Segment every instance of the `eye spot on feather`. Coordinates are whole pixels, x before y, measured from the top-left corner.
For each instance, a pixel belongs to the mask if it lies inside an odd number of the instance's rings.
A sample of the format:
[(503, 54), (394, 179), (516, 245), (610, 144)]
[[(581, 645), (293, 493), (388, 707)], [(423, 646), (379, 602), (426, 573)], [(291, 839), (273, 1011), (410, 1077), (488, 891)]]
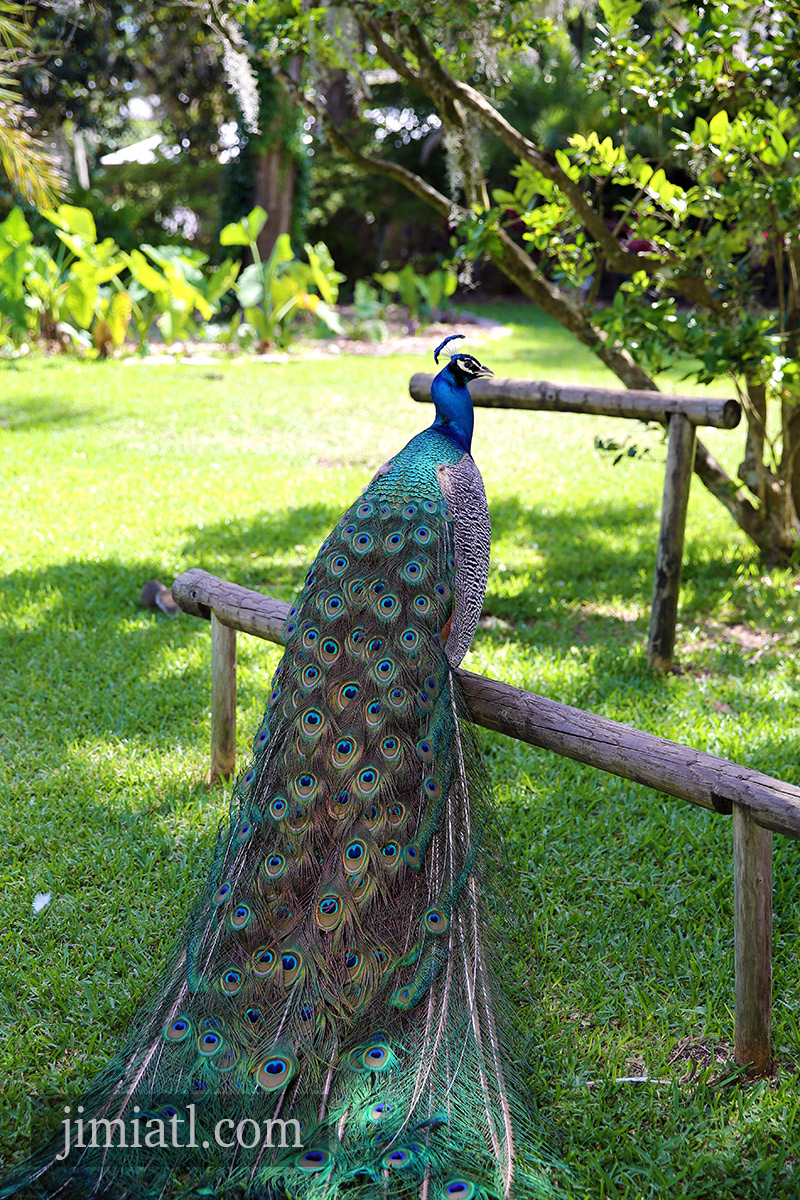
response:
[(385, 643), (383, 638), (375, 637), (369, 640), (367, 647), (367, 653), (370, 658), (373, 658), (380, 654), (384, 647)]
[(329, 795), (326, 800), (326, 809), (330, 817), (335, 821), (348, 817), (350, 811), (350, 807), (351, 800), (349, 792), (345, 790), (333, 796)]
[(385, 761), (393, 765), (399, 763), (402, 758), (402, 749), (400, 741), (397, 737), (390, 735), (382, 740), (380, 747), (381, 754)]
[(336, 661), (340, 654), (341, 648), (338, 642), (333, 638), (327, 638), (321, 644), (319, 648), (319, 656), (324, 665), (330, 665)]
[(375, 885), (374, 879), (368, 874), (364, 874), (363, 878), (359, 880), (356, 874), (352, 874), (349, 881), (354, 901), (359, 904), (363, 903), (371, 894)]
[(241, 989), (243, 978), (241, 972), (233, 969), (229, 969), (222, 974), (220, 982), (220, 987), (224, 994), (232, 996), (237, 994)]
[(317, 1173), (331, 1168), (334, 1164), (333, 1156), (327, 1151), (320, 1149), (310, 1149), (295, 1157), (294, 1164), (297, 1169), (309, 1173)]
[(432, 761), (434, 755), (432, 742), (426, 738), (419, 741), (416, 746), (416, 754), (420, 761), (427, 763)]
[(252, 918), (252, 913), (250, 908), (243, 904), (238, 906), (229, 916), (229, 921), (231, 928), (237, 931), (243, 930), (250, 922)]
[(388, 824), (390, 828), (398, 828), (404, 823), (406, 816), (406, 810), (403, 804), (398, 802), (391, 805), (387, 810)]
[(255, 1075), (256, 1081), (261, 1088), (267, 1091), (274, 1091), (282, 1089), (289, 1083), (296, 1073), (297, 1066), (293, 1056), (285, 1055), (276, 1055), (264, 1061), (257, 1069)]
[(274, 853), (264, 860), (263, 866), (263, 870), (268, 879), (275, 881), (283, 877), (287, 869), (287, 860), (282, 854)]
[(324, 608), (325, 615), (330, 619), (340, 616), (344, 610), (344, 602), (340, 595), (334, 594), (328, 596), (325, 601)]
[(382, 859), (385, 866), (390, 868), (398, 864), (400, 860), (400, 849), (397, 843), (391, 842), (383, 846), (381, 850)]
[(445, 913), (439, 908), (434, 906), (429, 908), (423, 915), (421, 922), (422, 927), (426, 932), (436, 936), (444, 934), (449, 930), (449, 921)]
[(321, 680), (321, 670), (315, 665), (309, 665), (302, 670), (301, 679), (301, 684), (306, 689), (311, 689)]
[(220, 1052), (224, 1046), (222, 1035), (209, 1031), (200, 1035), (198, 1039), (198, 1047), (200, 1054), (206, 1057), (212, 1057)]
[(419, 845), (413, 843), (406, 846), (403, 851), (403, 861), (413, 870), (419, 870), (422, 863), (422, 854)]
[(431, 777), (426, 779), (423, 785), (423, 794), (430, 800), (437, 801), (441, 798), (442, 792), (440, 783), (435, 778)]
[(377, 681), (384, 684), (390, 682), (396, 672), (396, 665), (390, 658), (383, 658), (375, 665), (373, 673)]
[(353, 737), (341, 737), (334, 745), (331, 751), (331, 761), (334, 767), (338, 769), (344, 769), (353, 764), (359, 755), (360, 751), (359, 745)]
[(236, 833), (235, 838), (236, 842), (241, 845), (247, 842), (252, 835), (253, 828), (252, 823), (248, 821), (244, 821), (239, 827)]
[(402, 631), (400, 639), (402, 647), (406, 652), (410, 652), (416, 650), (420, 641), (420, 636), (417, 630), (410, 627)]
[(318, 902), (316, 914), (316, 922), (323, 931), (330, 932), (338, 926), (343, 916), (343, 907), (340, 898), (334, 895), (329, 895), (324, 897)]
[(292, 790), (296, 798), (301, 801), (307, 801), (313, 799), (318, 789), (318, 778), (313, 774), (306, 772), (296, 776), (293, 782)]
[(344, 870), (349, 875), (357, 875), (361, 873), (367, 865), (368, 859), (368, 851), (365, 843), (359, 840), (354, 840), (345, 846), (342, 855)]
[(397, 613), (399, 607), (398, 598), (391, 594), (380, 596), (377, 607), (379, 615), (385, 618), (393, 616)]
[(325, 726), (326, 722), (324, 715), (319, 709), (311, 708), (305, 711), (302, 715), (299, 722), (301, 731), (308, 738), (316, 739), (322, 732)]
[(405, 1150), (399, 1149), (385, 1154), (381, 1164), (387, 1169), (401, 1169), (407, 1166), (411, 1160), (411, 1156)]
[(356, 777), (356, 787), (359, 794), (362, 798), (367, 799), (371, 798), (380, 786), (381, 778), (380, 772), (375, 767), (368, 767), (361, 770)]
[(186, 1039), (191, 1033), (191, 1024), (188, 1018), (184, 1017), (178, 1017), (169, 1024), (164, 1030), (163, 1035), (165, 1039), (175, 1042), (180, 1042)]
[(255, 976), (259, 978), (267, 978), (273, 974), (277, 965), (277, 955), (269, 948), (262, 947), (255, 951), (252, 957), (252, 971)]

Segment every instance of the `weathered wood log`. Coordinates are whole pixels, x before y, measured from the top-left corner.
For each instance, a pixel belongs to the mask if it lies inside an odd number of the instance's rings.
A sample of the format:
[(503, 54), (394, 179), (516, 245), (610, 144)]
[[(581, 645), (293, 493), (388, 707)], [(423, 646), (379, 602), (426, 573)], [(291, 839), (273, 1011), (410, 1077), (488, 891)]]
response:
[[(485, 727), (717, 812), (730, 813), (733, 803), (745, 807), (758, 825), (792, 837), (800, 837), (800, 788), (757, 771), (628, 726), (469, 672), (458, 670), (472, 720)], [(220, 622), (278, 643), (282, 642), (282, 627), (290, 605), (194, 569), (180, 575), (171, 588), (175, 600), (185, 611), (207, 618), (213, 610)]]
[(236, 630), (220, 621), (212, 609), (211, 614), (212, 654), (211, 741), (211, 758), (209, 782), (213, 784), (221, 778), (229, 779), (235, 771), (236, 747)]
[(735, 1060), (754, 1074), (766, 1074), (771, 1070), (772, 952), (772, 833), (755, 822), (752, 811), (737, 804), (733, 809), (734, 876)]
[(669, 419), (669, 431), (659, 538), (657, 552), (648, 640), (648, 660), (654, 668), (664, 671), (670, 670), (673, 664), (675, 633), (680, 588), (686, 520), (693, 469), (696, 440), (696, 427), (683, 413), (672, 413)]
[(193, 568), (182, 573), (173, 584), (173, 597), (182, 609), (189, 614), (209, 619), (213, 609), (219, 621), (235, 629), (252, 634), (273, 642), (282, 643), (283, 628), (289, 607), (287, 603), (221, 579), (201, 569)]
[[(741, 420), (741, 405), (733, 398), (720, 399), (627, 389), (612, 389), (555, 384), (550, 382), (500, 378), (484, 378), (472, 381), (469, 388), (474, 404), (479, 407), (506, 408), (580, 413), (590, 415), (657, 421), (664, 424), (672, 413), (680, 413), (693, 424), (729, 429), (735, 428)], [(416, 402), (430, 402), (430, 388), (434, 375), (425, 373), (415, 373), (410, 380), (409, 392)]]

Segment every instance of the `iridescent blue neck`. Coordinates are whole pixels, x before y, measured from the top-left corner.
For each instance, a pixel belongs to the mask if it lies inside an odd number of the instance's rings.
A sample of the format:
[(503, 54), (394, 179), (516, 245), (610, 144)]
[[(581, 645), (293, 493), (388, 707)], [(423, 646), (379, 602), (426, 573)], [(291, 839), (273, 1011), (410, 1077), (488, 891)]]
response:
[(436, 409), (436, 417), (432, 427), (438, 429), (449, 437), (465, 452), (470, 453), (474, 424), (474, 415), (471, 397), (463, 377), (456, 373), (453, 366), (449, 364), (435, 376), (431, 386), (431, 396)]

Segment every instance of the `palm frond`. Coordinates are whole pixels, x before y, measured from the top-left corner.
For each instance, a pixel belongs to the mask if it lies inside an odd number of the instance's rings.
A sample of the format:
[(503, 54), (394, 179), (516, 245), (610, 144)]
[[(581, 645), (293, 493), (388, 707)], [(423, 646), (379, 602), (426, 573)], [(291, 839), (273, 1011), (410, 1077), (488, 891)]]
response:
[(56, 198), (63, 190), (64, 182), (57, 165), (40, 138), (28, 128), (25, 120), (26, 110), (19, 101), (6, 99), (0, 92), (0, 163), (12, 186), (22, 199), (41, 210), (53, 207)]
[(31, 130), (28, 119), (32, 115), (22, 102), (15, 76), (32, 42), (31, 30), (26, 20), (27, 6), (12, 0), (0, 0), (0, 164), (11, 184), (21, 198), (39, 209), (52, 207), (57, 197), (63, 190), (64, 182), (56, 163), (47, 150), (41, 137)]

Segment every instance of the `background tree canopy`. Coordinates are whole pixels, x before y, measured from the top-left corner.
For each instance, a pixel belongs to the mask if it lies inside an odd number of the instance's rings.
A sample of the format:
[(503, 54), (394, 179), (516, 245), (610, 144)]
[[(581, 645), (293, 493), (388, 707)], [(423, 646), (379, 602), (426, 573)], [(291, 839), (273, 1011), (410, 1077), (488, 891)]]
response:
[[(98, 229), (127, 223), (129, 241), (148, 223), (212, 249), (220, 227), (260, 203), (271, 215), (258, 240), (264, 256), (283, 232), (325, 238), (351, 283), (365, 271), (448, 257), (493, 288), (520, 289), (592, 350), (629, 387), (652, 389), (657, 372), (678, 361), (700, 383), (729, 375), (747, 411), (746, 439), (736, 480), (699, 443), (695, 471), (751, 539), (771, 559), (797, 555), (800, 544), (800, 249), (800, 105), (796, 64), (800, 55), (800, 19), (794, 6), (733, 0), (726, 4), (614, 0), (558, 6), (526, 1), (395, 5), (357, 0), (345, 7), (266, 0), (209, 0), (205, 6), (146, 3), (106, 5), (78, 24), (60, 6), (33, 6), (34, 52), (19, 77), (25, 98), (51, 136), (89, 145), (90, 205), (98, 210)], [(146, 97), (172, 154), (148, 167), (96, 168), (101, 155), (136, 134), (130, 96)], [(192, 229), (174, 217), (181, 208), (197, 216)], [(224, 147), (224, 130), (238, 130), (232, 150)]]

